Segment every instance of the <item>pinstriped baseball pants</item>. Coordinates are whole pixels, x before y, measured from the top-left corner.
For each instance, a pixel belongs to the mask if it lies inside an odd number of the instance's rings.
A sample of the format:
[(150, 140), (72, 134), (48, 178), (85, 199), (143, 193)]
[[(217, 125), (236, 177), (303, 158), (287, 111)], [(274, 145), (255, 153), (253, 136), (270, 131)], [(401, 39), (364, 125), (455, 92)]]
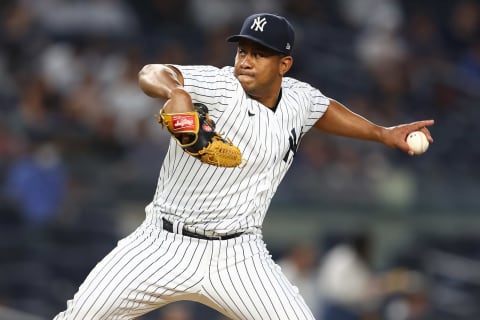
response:
[(119, 241), (117, 246), (103, 259), (94, 268), (87, 277), (72, 300), (67, 301), (67, 309), (56, 316), (53, 320), (81, 320), (132, 319), (174, 301), (187, 300), (199, 302), (212, 308), (233, 319), (255, 320), (260, 319), (315, 319), (294, 285), (292, 286), (272, 259), (260, 235), (247, 234), (228, 240), (202, 240), (168, 232), (146, 221), (129, 236)]

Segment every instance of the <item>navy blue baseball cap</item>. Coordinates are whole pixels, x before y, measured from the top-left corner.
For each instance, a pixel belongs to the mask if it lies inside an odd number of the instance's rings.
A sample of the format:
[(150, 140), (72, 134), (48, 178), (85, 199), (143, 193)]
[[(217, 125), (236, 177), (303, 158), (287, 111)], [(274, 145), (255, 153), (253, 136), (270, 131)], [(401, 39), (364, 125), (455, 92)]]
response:
[(227, 38), (227, 42), (237, 42), (243, 38), (251, 40), (275, 51), (287, 55), (291, 55), (295, 37), (293, 28), (287, 19), (281, 16), (267, 13), (260, 13), (258, 14), (254, 14), (246, 18), (241, 29), (240, 34), (234, 35)]

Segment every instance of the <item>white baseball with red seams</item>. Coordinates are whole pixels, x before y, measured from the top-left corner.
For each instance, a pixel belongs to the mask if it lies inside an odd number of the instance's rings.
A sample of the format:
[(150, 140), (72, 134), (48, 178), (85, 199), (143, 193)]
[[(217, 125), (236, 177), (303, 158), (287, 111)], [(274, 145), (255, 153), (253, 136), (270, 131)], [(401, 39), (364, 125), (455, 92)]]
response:
[(429, 144), (428, 140), (426, 136), (423, 132), (419, 131), (414, 131), (409, 134), (406, 139), (407, 143), (414, 153), (414, 154), (419, 155), (427, 151)]

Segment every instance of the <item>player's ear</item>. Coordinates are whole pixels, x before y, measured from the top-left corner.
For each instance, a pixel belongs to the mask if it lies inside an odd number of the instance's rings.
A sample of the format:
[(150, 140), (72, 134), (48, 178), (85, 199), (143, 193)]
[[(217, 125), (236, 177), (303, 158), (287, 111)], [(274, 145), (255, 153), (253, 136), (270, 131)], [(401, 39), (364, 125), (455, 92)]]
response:
[(283, 76), (289, 71), (293, 63), (293, 59), (292, 56), (282, 56), (280, 62), (279, 73)]

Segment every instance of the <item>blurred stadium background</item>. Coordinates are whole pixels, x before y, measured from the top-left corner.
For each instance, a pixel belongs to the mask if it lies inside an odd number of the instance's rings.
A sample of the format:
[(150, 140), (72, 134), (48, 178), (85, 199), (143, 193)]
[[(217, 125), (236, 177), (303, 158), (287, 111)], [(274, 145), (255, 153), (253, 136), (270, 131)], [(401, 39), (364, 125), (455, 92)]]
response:
[[(376, 279), (387, 274), (386, 288), (401, 288), (368, 301), (355, 311), (358, 319), (401, 319), (480, 320), (480, 125), (480, 1), (446, 0), (98, 0), (5, 0), (0, 3), (0, 184), (0, 320), (49, 319), (65, 307), (90, 269), (125, 235), (142, 222), (144, 206), (151, 200), (169, 135), (156, 124), (153, 116), (162, 104), (141, 94), (137, 84), (137, 73), (144, 63), (160, 63), (232, 65), (235, 48), (223, 41), (227, 35), (236, 32), (247, 14), (264, 11), (287, 15), (297, 31), (292, 76), (309, 82), (331, 97), (384, 126), (433, 117), (437, 123), (430, 129), (435, 140), (426, 154), (415, 158), (370, 142), (359, 142), (312, 133), (305, 135), (292, 168), (275, 197), (265, 223), (265, 237), (271, 251), (320, 317), (328, 302), (317, 283), (328, 254), (341, 240), (359, 234), (367, 237), (370, 251), (366, 270)], [(147, 315), (141, 319), (222, 319), (220, 315), (201, 306), (185, 302)], [(325, 320), (340, 320), (341, 311), (324, 316)], [(349, 289), (354, 281), (345, 280), (342, 286)]]

